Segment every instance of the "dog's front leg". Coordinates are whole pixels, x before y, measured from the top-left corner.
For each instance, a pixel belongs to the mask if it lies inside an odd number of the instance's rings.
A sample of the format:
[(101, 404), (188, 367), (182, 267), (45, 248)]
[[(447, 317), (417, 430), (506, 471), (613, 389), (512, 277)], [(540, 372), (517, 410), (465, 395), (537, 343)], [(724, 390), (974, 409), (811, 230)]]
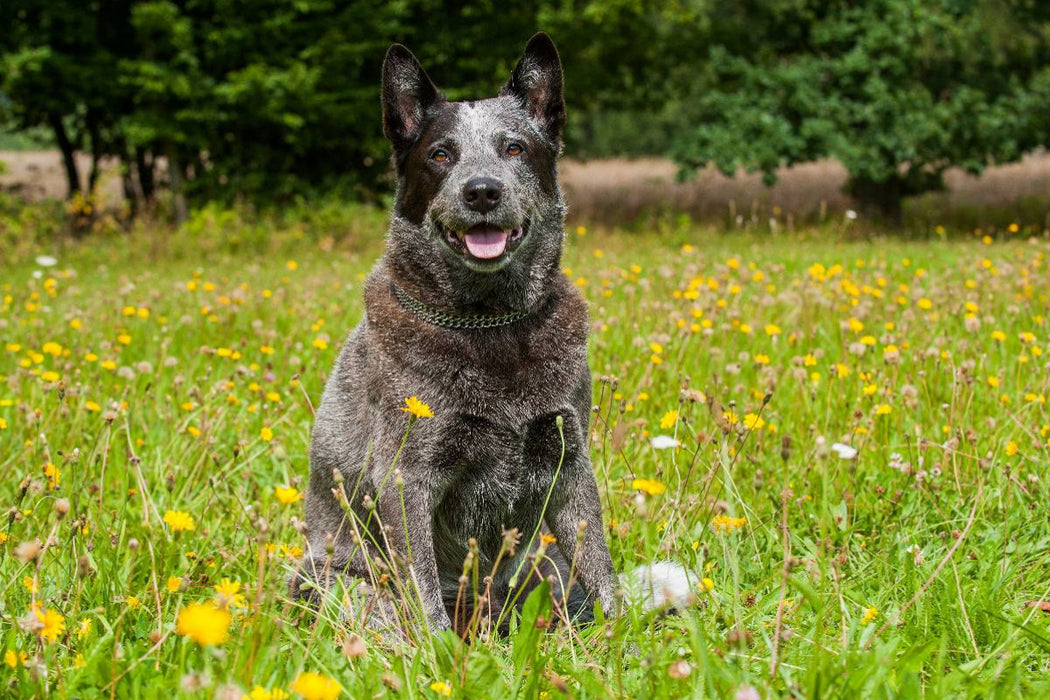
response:
[(417, 590), (424, 613), (433, 628), (438, 630), (451, 629), (451, 622), (443, 602), (433, 543), (432, 520), (432, 496), (429, 483), (424, 479), (406, 479), (402, 490), (394, 483), (388, 485), (378, 497), (378, 511), (383, 523), (387, 528), (389, 544), (396, 554), (407, 566), (407, 571), (401, 570), (402, 579)]
[[(616, 584), (610, 555), (604, 532), (602, 513), (596, 481), (586, 451), (580, 450), (573, 454), (567, 454), (560, 476), (552, 491), (546, 519), (548, 526), (554, 532), (561, 552), (574, 567), (585, 590), (597, 599), (606, 615), (615, 616), (619, 614), (616, 596)], [(585, 521), (586, 525), (580, 545), (577, 550), (580, 524)]]

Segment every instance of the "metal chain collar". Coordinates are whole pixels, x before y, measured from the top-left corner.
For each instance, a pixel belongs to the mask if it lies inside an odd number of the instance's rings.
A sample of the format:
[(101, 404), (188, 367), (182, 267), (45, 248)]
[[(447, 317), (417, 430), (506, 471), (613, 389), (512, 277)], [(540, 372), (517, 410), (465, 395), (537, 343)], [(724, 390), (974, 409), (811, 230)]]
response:
[(517, 311), (500, 315), (459, 315), (447, 313), (424, 304), (411, 296), (397, 285), (393, 284), (394, 292), (397, 299), (405, 308), (429, 323), (446, 328), (459, 329), (480, 329), (502, 327), (518, 321), (528, 316), (529, 311)]

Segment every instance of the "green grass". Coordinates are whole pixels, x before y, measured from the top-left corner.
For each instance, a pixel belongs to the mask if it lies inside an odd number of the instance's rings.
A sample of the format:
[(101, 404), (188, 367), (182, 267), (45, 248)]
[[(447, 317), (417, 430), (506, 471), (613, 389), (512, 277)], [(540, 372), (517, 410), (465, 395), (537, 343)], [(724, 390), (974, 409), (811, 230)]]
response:
[[(1046, 490), (1050, 475), (1048, 239), (848, 242), (832, 230), (812, 230), (793, 237), (745, 237), (672, 227), (660, 233), (571, 233), (564, 265), (592, 303), (591, 357), (596, 396), (592, 457), (604, 503), (608, 540), (619, 571), (664, 558), (678, 561), (711, 580), (683, 615), (667, 617), (630, 610), (619, 620), (539, 636), (529, 620), (506, 639), (460, 641), (450, 634), (386, 648), (330, 604), (316, 617), (286, 598), (285, 581), (302, 540), (295, 527), (302, 503), (281, 504), (275, 487), (306, 488), (311, 413), (344, 337), (361, 316), (361, 281), (381, 248), (381, 228), (356, 246), (286, 228), (272, 241), (264, 228), (230, 246), (210, 245), (233, 225), (217, 216), (191, 233), (100, 234), (61, 248), (59, 263), (38, 273), (27, 247), (0, 279), (0, 503), (11, 510), (0, 524), (0, 656), (0, 686), (5, 697), (240, 697), (255, 686), (286, 691), (307, 670), (336, 679), (345, 698), (395, 697), (461, 698), (1040, 697), (1050, 692), (1050, 615), (1025, 604), (1050, 599), (1050, 527)], [(179, 610), (212, 600), (223, 578), (242, 585), (227, 642), (205, 648), (175, 632)], [(64, 630), (49, 641), (34, 630), (33, 601), (63, 617)], [(175, 534), (162, 518), (170, 510), (187, 512), (196, 528)], [(656, 451), (649, 441), (657, 434), (674, 435), (682, 447)], [(638, 477), (667, 487), (653, 496), (632, 487)], [(716, 528), (719, 514), (747, 520), (738, 529)], [(833, 442), (857, 448), (855, 460), (837, 457)]]

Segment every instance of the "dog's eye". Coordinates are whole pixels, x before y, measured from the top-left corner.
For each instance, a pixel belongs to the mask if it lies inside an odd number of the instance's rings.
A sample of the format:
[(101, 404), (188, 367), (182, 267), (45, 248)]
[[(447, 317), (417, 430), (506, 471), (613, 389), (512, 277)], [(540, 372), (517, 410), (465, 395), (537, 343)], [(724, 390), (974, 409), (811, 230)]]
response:
[(507, 155), (512, 156), (517, 156), (521, 154), (524, 150), (522, 146), (516, 143), (512, 143), (507, 147), (506, 151)]
[(449, 154), (445, 150), (439, 149), (434, 151), (431, 155), (431, 159), (437, 162), (442, 163), (447, 162), (450, 158)]

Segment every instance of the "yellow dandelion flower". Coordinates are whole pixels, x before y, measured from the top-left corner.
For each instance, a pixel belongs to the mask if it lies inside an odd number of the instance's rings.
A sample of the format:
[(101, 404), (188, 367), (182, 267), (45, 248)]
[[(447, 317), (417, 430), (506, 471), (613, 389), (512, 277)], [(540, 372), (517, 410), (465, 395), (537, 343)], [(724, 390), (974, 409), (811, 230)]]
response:
[(878, 610), (874, 607), (869, 607), (865, 611), (861, 619), (861, 624), (866, 625), (870, 623), (875, 619), (878, 614)]
[(705, 591), (710, 592), (713, 590), (715, 585), (713, 579), (706, 577), (701, 580), (701, 586)]
[(304, 672), (297, 677), (290, 687), (292, 691), (299, 694), (306, 700), (335, 700), (341, 693), (341, 688), (335, 680), (326, 676), (313, 672)]
[(167, 578), (166, 586), (166, 590), (170, 593), (174, 593), (178, 591), (181, 587), (182, 583), (182, 578), (177, 576), (171, 576)]
[(193, 603), (182, 609), (179, 613), (176, 626), (177, 633), (191, 639), (202, 646), (209, 646), (223, 643), (228, 639), (228, 632), (232, 619), (229, 612), (216, 606), (212, 603)]
[(666, 487), (663, 483), (653, 480), (641, 478), (632, 480), (631, 485), (632, 489), (640, 490), (650, 495), (658, 495), (663, 493), (666, 491)]
[(405, 399), (405, 405), (400, 410), (409, 414), (416, 418), (432, 418), (434, 414), (429, 405), (422, 402), (414, 395)]
[(441, 696), (447, 697), (451, 696), (452, 689), (450, 684), (445, 681), (435, 681), (429, 685), (430, 690)]
[(891, 413), (893, 409), (889, 404), (883, 403), (876, 407), (875, 412), (877, 416), (887, 415)]
[(285, 486), (277, 486), (275, 489), (275, 494), (279, 502), (283, 505), (290, 505), (299, 501), (303, 496), (295, 487)]
[(78, 639), (83, 639), (89, 635), (92, 628), (92, 620), (89, 618), (84, 618), (79, 624), (77, 630), (77, 635)]
[(673, 428), (678, 421), (679, 413), (677, 410), (670, 410), (664, 414), (660, 422), (660, 428), (666, 430)]
[(37, 609), (33, 611), (41, 626), (37, 631), (38, 635), (43, 639), (49, 643), (55, 642), (63, 633), (65, 629), (65, 618), (55, 610), (49, 609), (43, 610)]
[(182, 511), (168, 510), (163, 517), (164, 522), (168, 525), (172, 532), (176, 532), (189, 531), (195, 529), (195, 524), (193, 518), (187, 513)]
[(240, 582), (235, 582), (228, 578), (223, 578), (220, 582), (213, 587), (218, 595), (218, 599), (217, 603), (220, 608), (225, 608), (231, 605), (235, 607), (243, 607), (247, 604), (244, 595), (240, 593), (242, 585)]
[(711, 524), (714, 530), (723, 534), (728, 534), (746, 525), (747, 519), (743, 517), (736, 518), (725, 515), (718, 515), (713, 518)]
[(1006, 444), (1005, 451), (1008, 456), (1013, 456), (1017, 454), (1019, 450), (1017, 443), (1013, 441), (1011, 441)]
[(40, 376), (43, 381), (52, 383), (60, 381), (60, 374), (54, 371), (44, 371)]
[(272, 440), (274, 436), (272, 429), (268, 427), (263, 427), (260, 432), (260, 436), (262, 440), (268, 442)]

